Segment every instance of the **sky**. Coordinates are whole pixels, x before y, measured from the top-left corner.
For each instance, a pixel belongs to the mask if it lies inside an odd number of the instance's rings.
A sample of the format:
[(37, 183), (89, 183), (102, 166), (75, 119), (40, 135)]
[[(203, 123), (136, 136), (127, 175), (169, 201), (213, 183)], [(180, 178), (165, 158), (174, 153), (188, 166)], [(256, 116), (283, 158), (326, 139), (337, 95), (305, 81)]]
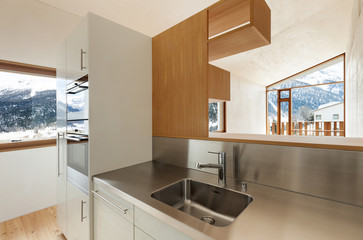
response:
[(51, 89), (56, 89), (56, 79), (54, 78), (37, 76), (33, 75), (29, 75), (16, 73), (0, 71), (0, 91), (7, 89), (32, 89), (32, 95), (33, 95), (38, 91), (50, 90)]

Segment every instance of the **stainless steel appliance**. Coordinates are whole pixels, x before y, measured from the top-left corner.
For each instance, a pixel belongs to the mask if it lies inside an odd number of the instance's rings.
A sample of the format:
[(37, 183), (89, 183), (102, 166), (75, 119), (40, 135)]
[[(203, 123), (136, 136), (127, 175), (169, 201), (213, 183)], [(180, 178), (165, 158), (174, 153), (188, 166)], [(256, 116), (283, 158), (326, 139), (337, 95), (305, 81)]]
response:
[(68, 84), (66, 93), (67, 99), (66, 109), (67, 111), (66, 136), (67, 142), (67, 175), (68, 181), (72, 182), (72, 184), (88, 194), (88, 181), (84, 181), (89, 177), (88, 156), (88, 133), (89, 135), (88, 116), (88, 77), (87, 75), (79, 79)]

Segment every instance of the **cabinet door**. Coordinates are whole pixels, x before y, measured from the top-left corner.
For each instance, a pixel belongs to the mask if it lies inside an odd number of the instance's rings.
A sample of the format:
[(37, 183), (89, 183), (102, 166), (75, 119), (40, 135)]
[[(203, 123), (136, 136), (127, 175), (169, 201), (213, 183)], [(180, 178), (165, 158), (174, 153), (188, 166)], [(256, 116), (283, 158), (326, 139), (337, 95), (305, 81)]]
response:
[(87, 17), (82, 20), (82, 21), (74, 31), (67, 37), (66, 42), (66, 62), (67, 76), (67, 80), (73, 81), (78, 79), (88, 74), (88, 40), (87, 33), (88, 35), (87, 24)]
[(135, 236), (134, 240), (154, 240), (153, 238), (145, 233), (141, 230), (139, 228), (135, 227)]
[(145, 212), (138, 208), (135, 208), (135, 225), (147, 234), (151, 236), (153, 238), (159, 240), (171, 240), (169, 239), (178, 240), (191, 240), (193, 239), (183, 233), (163, 222), (159, 220), (153, 216)]
[(132, 223), (127, 220), (122, 216), (120, 212), (113, 208), (104, 201), (95, 196), (94, 199), (94, 240), (133, 240), (133, 234), (134, 228)]
[(57, 192), (57, 222), (59, 227), (64, 235), (67, 236), (67, 227), (66, 220), (67, 222), (66, 216), (67, 212), (67, 193), (66, 191), (67, 187), (66, 164), (66, 140), (64, 137), (64, 133), (59, 133), (58, 131), (57, 140), (57, 157), (58, 165)]
[(89, 199), (87, 195), (82, 192), (77, 188), (71, 184), (72, 183), (67, 182), (67, 240), (89, 240), (89, 230), (88, 209)]
[(64, 235), (68, 235), (66, 233), (66, 185), (67, 181), (66, 172), (66, 141), (64, 138), (64, 133), (66, 129), (66, 67), (66, 56), (65, 41), (58, 50), (57, 55), (57, 68), (56, 72), (57, 78), (57, 132), (57, 173), (58, 176), (57, 181), (57, 222), (59, 227)]

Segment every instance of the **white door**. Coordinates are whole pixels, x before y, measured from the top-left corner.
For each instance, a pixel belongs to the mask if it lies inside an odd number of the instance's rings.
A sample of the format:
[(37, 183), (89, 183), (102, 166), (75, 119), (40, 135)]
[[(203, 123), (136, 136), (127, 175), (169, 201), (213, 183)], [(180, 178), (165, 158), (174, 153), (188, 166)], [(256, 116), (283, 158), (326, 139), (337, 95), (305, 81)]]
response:
[(67, 182), (67, 240), (89, 240), (89, 210), (88, 212), (89, 204), (89, 197), (74, 186), (71, 183)]

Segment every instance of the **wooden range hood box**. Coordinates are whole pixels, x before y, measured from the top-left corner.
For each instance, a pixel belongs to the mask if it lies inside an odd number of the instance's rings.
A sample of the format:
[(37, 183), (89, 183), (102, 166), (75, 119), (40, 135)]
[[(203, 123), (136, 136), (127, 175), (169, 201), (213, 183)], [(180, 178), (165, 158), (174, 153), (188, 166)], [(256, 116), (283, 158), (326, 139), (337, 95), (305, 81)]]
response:
[(224, 0), (208, 9), (208, 34), (209, 38), (208, 43), (209, 61), (215, 60), (246, 51), (267, 45), (271, 43), (271, 11), (270, 9), (264, 0)]

